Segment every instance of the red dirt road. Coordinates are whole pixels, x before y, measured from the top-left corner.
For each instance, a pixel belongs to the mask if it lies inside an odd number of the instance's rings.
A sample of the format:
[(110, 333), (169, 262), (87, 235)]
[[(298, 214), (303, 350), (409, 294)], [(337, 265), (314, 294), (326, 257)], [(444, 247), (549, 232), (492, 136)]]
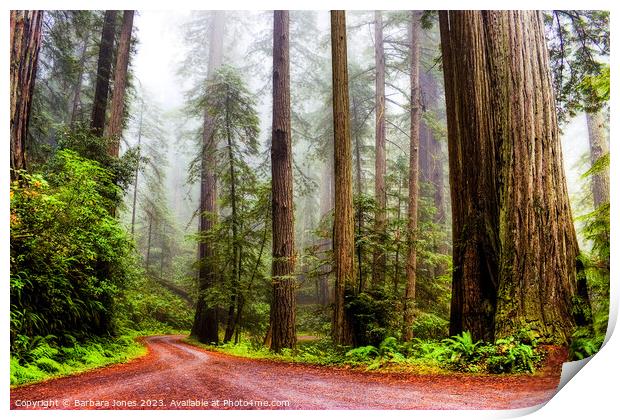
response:
[(361, 372), (348, 369), (321, 367), (246, 359), (206, 351), (181, 342), (181, 336), (154, 336), (144, 340), (149, 349), (149, 354), (126, 364), (110, 366), (74, 376), (52, 380), (11, 390), (11, 409), (34, 408), (69, 409), (300, 409), (503, 409), (533, 406), (547, 401), (553, 396), (558, 386), (563, 355), (556, 352), (549, 359), (547, 367), (538, 375), (502, 376), (472, 375), (423, 375)]

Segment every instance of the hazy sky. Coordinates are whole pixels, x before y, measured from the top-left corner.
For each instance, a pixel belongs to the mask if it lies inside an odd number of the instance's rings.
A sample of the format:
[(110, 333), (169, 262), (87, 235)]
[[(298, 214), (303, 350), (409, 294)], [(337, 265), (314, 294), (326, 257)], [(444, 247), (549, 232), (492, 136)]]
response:
[[(152, 98), (158, 102), (164, 110), (171, 110), (182, 105), (184, 86), (182, 81), (176, 74), (176, 69), (183, 56), (184, 51), (181, 37), (182, 29), (182, 23), (189, 15), (191, 11), (175, 10), (169, 11), (140, 11), (135, 20), (139, 42), (133, 64), (135, 75)], [(584, 116), (581, 115), (574, 119), (565, 127), (562, 137), (564, 159), (569, 191), (571, 195), (579, 192), (582, 187), (580, 176), (587, 167), (578, 164), (588, 150), (587, 129)], [(325, 19), (319, 19), (320, 29), (328, 29), (328, 15), (325, 11)], [(262, 121), (263, 137), (270, 126), (270, 121)], [(261, 112), (263, 120), (271, 118), (269, 113)]]

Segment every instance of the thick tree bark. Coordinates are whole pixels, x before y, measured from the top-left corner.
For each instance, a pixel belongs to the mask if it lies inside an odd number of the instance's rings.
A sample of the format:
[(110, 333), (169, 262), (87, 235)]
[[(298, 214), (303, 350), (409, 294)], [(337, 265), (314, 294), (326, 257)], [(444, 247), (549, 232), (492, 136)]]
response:
[(376, 203), (375, 230), (377, 245), (373, 253), (372, 283), (374, 287), (383, 285), (385, 281), (386, 263), (386, 256), (382, 247), (385, 241), (386, 231), (386, 189), (385, 184), (386, 166), (386, 141), (385, 100), (385, 62), (382, 13), (376, 10), (375, 15), (375, 66), (376, 70), (375, 85), (375, 196)]
[[(199, 297), (197, 301), (195, 317), (191, 332), (191, 336), (204, 343), (217, 343), (219, 339), (218, 331), (219, 325), (217, 306), (213, 303), (207, 301), (206, 296), (210, 289), (216, 284), (218, 277), (218, 269), (215, 261), (216, 253), (210, 241), (203, 239), (198, 244), (199, 269), (198, 278)], [(215, 225), (217, 221), (217, 184), (216, 180), (217, 152), (217, 146), (214, 136), (214, 126), (212, 118), (205, 109), (203, 123), (203, 132), (201, 172), (199, 232), (204, 235), (208, 233)], [(211, 80), (222, 62), (224, 15), (224, 11), (213, 11), (211, 16), (212, 22), (209, 49), (208, 79)]]
[(573, 302), (578, 296), (578, 247), (568, 199), (544, 30), (540, 11), (450, 11), (440, 13), (440, 23), (448, 121), (450, 174), (453, 220), (454, 265), (450, 333), (455, 334), (468, 330), (478, 339), (491, 340), (515, 334), (521, 329), (531, 330), (544, 342), (566, 343), (580, 317)]
[(271, 155), (272, 189), (272, 227), (273, 241), (272, 278), (273, 290), (271, 314), (272, 333), (271, 350), (278, 352), (283, 348), (294, 348), (296, 344), (295, 316), (296, 312), (296, 302), (294, 226), (293, 184), (291, 138), (290, 93), (289, 58), (289, 11), (274, 11), (273, 60), (273, 110)]
[(32, 97), (36, 75), (38, 57), (41, 41), (41, 32), (43, 11), (30, 11), (10, 10), (10, 17), (10, 146), (10, 157), (11, 179), (16, 179), (16, 172), (26, 168), (26, 161), (25, 144), (27, 135)]
[(335, 299), (332, 330), (332, 336), (335, 343), (343, 345), (353, 344), (353, 335), (351, 322), (345, 307), (345, 296), (354, 292), (355, 284), (354, 251), (354, 220), (352, 186), (352, 161), (350, 127), (347, 63), (347, 47), (345, 15), (345, 11), (331, 11), (332, 83), (333, 99), (334, 145), (335, 210), (334, 221), (334, 241)]
[(97, 74), (91, 120), (91, 129), (93, 133), (99, 136), (103, 135), (106, 117), (106, 113), (112, 61), (114, 53), (114, 44), (116, 17), (116, 10), (107, 10), (105, 13), (101, 39), (99, 47), (99, 52)]
[[(357, 128), (362, 117), (358, 113), (358, 108), (355, 96), (352, 100), (353, 119), (354, 125), (355, 161), (355, 193), (360, 199), (363, 192), (363, 181), (362, 158), (362, 140)], [(365, 275), (363, 267), (363, 259), (364, 251), (361, 239), (355, 243), (357, 259), (357, 266), (358, 294), (363, 291), (365, 283)], [(361, 238), (364, 225), (364, 211), (360, 204), (355, 210), (356, 237)]]
[[(609, 149), (605, 124), (605, 117), (602, 110), (597, 112), (587, 113), (586, 116), (590, 148), (590, 158), (592, 166), (604, 156), (609, 153)], [(596, 209), (603, 204), (609, 203), (610, 188), (609, 173), (609, 169), (605, 168), (604, 170), (597, 172), (592, 175), (592, 181), (591, 186), (594, 208)]]
[(404, 298), (404, 324), (403, 339), (409, 342), (412, 338), (412, 327), (414, 319), (416, 283), (417, 254), (416, 247), (418, 223), (418, 157), (420, 137), (420, 124), (421, 110), (419, 80), (420, 54), (420, 25), (421, 11), (411, 11), (410, 75), (411, 104), (410, 117), (410, 139), (408, 209), (407, 248), (407, 254), (406, 271), (407, 281)]
[(130, 54), (131, 40), (134, 12), (133, 10), (125, 10), (123, 13), (123, 19), (119, 41), (117, 50), (113, 90), (112, 94), (110, 118), (105, 131), (106, 137), (110, 138), (110, 147), (109, 152), (110, 156), (118, 157), (119, 153), (120, 137), (122, 133), (123, 126), (124, 106), (125, 95), (127, 80), (127, 74)]

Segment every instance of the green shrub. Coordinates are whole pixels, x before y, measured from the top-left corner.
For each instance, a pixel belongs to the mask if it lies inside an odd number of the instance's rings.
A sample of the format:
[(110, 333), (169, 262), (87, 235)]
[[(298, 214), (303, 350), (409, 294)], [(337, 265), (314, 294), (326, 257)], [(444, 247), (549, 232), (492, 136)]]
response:
[(387, 337), (394, 334), (397, 329), (400, 320), (394, 310), (394, 303), (387, 293), (381, 290), (369, 290), (356, 295), (347, 294), (346, 299), (346, 308), (353, 321), (354, 342), (358, 345), (372, 345), (377, 346)]
[(366, 361), (373, 359), (380, 355), (376, 347), (369, 345), (366, 346), (355, 348), (347, 352), (345, 356), (355, 361), (361, 362)]
[(104, 335), (112, 332), (113, 304), (118, 292), (138, 274), (132, 245), (123, 227), (109, 212), (117, 204), (110, 197), (115, 197), (119, 189), (114, 183), (113, 174), (92, 160), (85, 159), (68, 149), (57, 153), (53, 160), (54, 170), (45, 175), (21, 173), (20, 181), (11, 183), (11, 240), (10, 244), (11, 286), (11, 347), (19, 346), (17, 339), (19, 335), (30, 337), (69, 334), (73, 336)]
[(442, 341), (451, 353), (451, 361), (458, 364), (470, 363), (474, 361), (478, 355), (476, 351), (478, 347), (482, 344), (482, 341), (474, 341), (470, 332), (465, 330), (461, 335), (456, 335), (450, 338), (445, 339)]
[(414, 337), (425, 339), (429, 339), (439, 337), (439, 338), (447, 336), (449, 323), (448, 321), (432, 313), (422, 313), (416, 319), (412, 327)]
[(46, 372), (51, 373), (55, 373), (61, 370), (61, 364), (56, 361), (48, 357), (41, 357), (37, 359), (36, 358), (35, 364), (37, 367)]

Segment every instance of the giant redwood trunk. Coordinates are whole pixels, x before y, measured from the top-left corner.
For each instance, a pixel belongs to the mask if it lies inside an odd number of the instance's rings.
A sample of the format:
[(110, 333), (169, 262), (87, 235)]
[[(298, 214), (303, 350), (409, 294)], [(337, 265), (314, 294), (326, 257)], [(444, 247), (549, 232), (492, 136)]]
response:
[[(199, 266), (198, 281), (199, 296), (197, 301), (195, 317), (190, 335), (204, 343), (215, 343), (219, 341), (218, 333), (219, 323), (217, 306), (208, 299), (209, 290), (216, 284), (218, 277), (218, 270), (215, 259), (216, 255), (215, 250), (210, 240), (203, 239), (199, 242), (198, 249)], [(216, 156), (217, 146), (214, 136), (214, 126), (213, 119), (205, 109), (203, 121), (201, 172), (199, 232), (205, 236), (214, 227), (217, 220), (217, 191), (216, 172), (217, 160)], [(224, 11), (212, 11), (212, 23), (210, 35), (208, 73), (208, 80), (211, 80), (222, 62)]]
[(273, 60), (273, 109), (271, 154), (272, 190), (272, 230), (273, 234), (272, 263), (272, 279), (273, 289), (271, 313), (271, 323), (272, 333), (271, 350), (278, 352), (283, 348), (294, 348), (296, 344), (295, 322), (296, 300), (294, 228), (293, 184), (291, 138), (290, 93), (289, 60), (289, 11), (274, 11)]
[(114, 76), (114, 83), (111, 104), (111, 109), (110, 118), (105, 131), (106, 135), (110, 140), (110, 147), (109, 152), (110, 156), (118, 157), (119, 153), (120, 137), (122, 133), (123, 123), (125, 94), (127, 82), (127, 74), (129, 61), (134, 12), (133, 10), (125, 10), (123, 13), (123, 19), (116, 57), (116, 62)]
[(354, 219), (352, 185), (352, 157), (350, 129), (348, 83), (345, 11), (331, 11), (332, 82), (333, 100), (335, 204), (333, 249), (335, 278), (335, 297), (332, 330), (332, 338), (336, 344), (347, 345), (353, 343), (352, 325), (345, 307), (345, 295), (352, 294), (355, 286), (354, 249)]
[(27, 11), (11, 10), (10, 16), (10, 157), (11, 179), (16, 179), (16, 171), (26, 168), (25, 144), (27, 133), (39, 51), (41, 41), (42, 11)]
[[(607, 141), (605, 122), (603, 111), (599, 111), (587, 113), (586, 118), (588, 129), (588, 133), (590, 148), (590, 159), (592, 165), (596, 164), (602, 157), (609, 153), (609, 147)], [(592, 175), (592, 181), (591, 186), (594, 208), (598, 208), (601, 204), (609, 203), (609, 189), (610, 191), (609, 171), (608, 166)]]
[(114, 53), (114, 44), (116, 17), (116, 10), (107, 10), (105, 14), (99, 50), (97, 74), (91, 119), (91, 129), (93, 133), (99, 136), (103, 135), (106, 117), (106, 113), (112, 61)]
[(386, 263), (386, 256), (383, 248), (386, 232), (386, 189), (385, 185), (386, 165), (386, 132), (385, 109), (385, 58), (383, 40), (383, 26), (382, 15), (381, 11), (375, 11), (375, 66), (376, 70), (375, 85), (375, 189), (376, 210), (374, 227), (377, 238), (377, 245), (373, 253), (372, 283), (374, 287), (383, 285), (385, 281)]
[(454, 268), (450, 326), (451, 335), (469, 330), (475, 338), (491, 340), (511, 335), (522, 329), (530, 329), (544, 342), (566, 343), (577, 321), (573, 313), (573, 303), (577, 298), (577, 257), (579, 252), (568, 199), (549, 65), (541, 13), (536, 11), (440, 11), (440, 24), (448, 123), (450, 177), (453, 219)]
[(412, 339), (412, 327), (414, 319), (416, 283), (417, 253), (416, 246), (418, 223), (418, 158), (420, 135), (420, 126), (421, 108), (419, 78), (420, 56), (420, 25), (421, 11), (411, 11), (410, 60), (410, 93), (411, 97), (410, 122), (410, 143), (408, 195), (407, 251), (406, 270), (407, 281), (404, 298), (404, 326), (403, 337), (406, 342)]

